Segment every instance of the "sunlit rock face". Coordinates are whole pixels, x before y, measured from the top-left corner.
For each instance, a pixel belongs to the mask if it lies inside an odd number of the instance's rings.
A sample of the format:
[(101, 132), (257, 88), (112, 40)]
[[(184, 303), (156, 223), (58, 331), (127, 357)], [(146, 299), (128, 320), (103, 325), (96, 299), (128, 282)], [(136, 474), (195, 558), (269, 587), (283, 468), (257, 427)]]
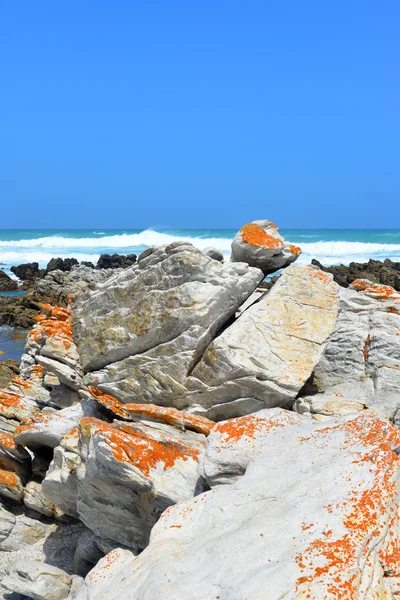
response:
[(237, 233), (232, 243), (232, 251), (231, 260), (235, 262), (244, 262), (250, 265), (261, 269), (265, 275), (272, 273), (287, 266), (297, 260), (301, 253), (301, 248), (292, 244), (286, 243), (284, 239), (279, 233), (278, 227), (268, 220), (259, 220), (244, 225)]

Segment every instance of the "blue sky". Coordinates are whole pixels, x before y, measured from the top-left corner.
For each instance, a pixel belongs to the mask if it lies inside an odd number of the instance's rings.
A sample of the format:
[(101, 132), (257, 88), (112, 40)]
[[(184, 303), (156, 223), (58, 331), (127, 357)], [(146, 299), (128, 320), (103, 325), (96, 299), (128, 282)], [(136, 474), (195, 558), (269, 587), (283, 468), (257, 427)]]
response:
[(397, 0), (334, 2), (288, 0), (284, 2), (219, 0), (196, 2), (181, 1), (87, 0), (76, 2), (46, 0), (0, 0), (0, 227), (78, 227), (219, 227), (234, 228), (254, 218), (270, 218), (283, 227), (400, 227), (400, 183), (399, 160), (400, 128), (400, 37), (398, 33), (400, 6)]

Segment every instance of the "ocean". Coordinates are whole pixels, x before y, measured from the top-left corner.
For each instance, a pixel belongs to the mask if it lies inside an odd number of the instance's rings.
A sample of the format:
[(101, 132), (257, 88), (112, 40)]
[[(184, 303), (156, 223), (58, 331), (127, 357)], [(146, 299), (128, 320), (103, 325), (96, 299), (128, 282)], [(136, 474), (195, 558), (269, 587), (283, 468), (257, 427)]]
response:
[[(138, 254), (149, 247), (180, 240), (189, 241), (200, 249), (212, 246), (220, 249), (228, 259), (230, 254), (230, 244), (237, 230), (214, 229), (204, 230), (175, 230), (171, 229), (159, 231), (153, 229), (139, 230), (0, 230), (0, 268), (9, 273), (10, 266), (28, 262), (38, 262), (41, 269), (45, 267), (52, 257), (74, 257), (79, 261), (91, 261), (95, 263), (102, 253)], [(287, 241), (301, 246), (303, 252), (299, 259), (299, 263), (309, 263), (314, 257), (326, 265), (355, 262), (365, 262), (372, 258), (381, 260), (388, 258), (400, 262), (400, 229), (386, 230), (282, 229), (279, 231)]]

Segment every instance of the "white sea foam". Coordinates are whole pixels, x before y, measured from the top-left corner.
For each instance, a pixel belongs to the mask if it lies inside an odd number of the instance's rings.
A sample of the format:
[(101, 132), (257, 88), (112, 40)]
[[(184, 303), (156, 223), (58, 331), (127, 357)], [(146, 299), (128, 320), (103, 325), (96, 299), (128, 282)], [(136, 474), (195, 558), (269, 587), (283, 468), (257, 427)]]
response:
[[(180, 240), (189, 242), (202, 250), (210, 246), (219, 248), (227, 259), (230, 254), (232, 238), (214, 237), (206, 237), (206, 231), (202, 237), (191, 235), (189, 231), (182, 234), (165, 233), (149, 229), (138, 233), (129, 233), (110, 235), (100, 235), (98, 231), (96, 237), (65, 237), (61, 235), (43, 237), (32, 239), (0, 241), (0, 262), (8, 265), (19, 264), (26, 262), (38, 262), (41, 267), (46, 265), (52, 257), (58, 256), (62, 258), (69, 257), (74, 257), (79, 261), (89, 261), (96, 262), (100, 254), (104, 252), (118, 252), (122, 254), (134, 252), (138, 253), (147, 247), (165, 244)], [(400, 260), (400, 244), (360, 242), (356, 241), (304, 241), (305, 236), (311, 237), (311, 234), (299, 234), (292, 242), (302, 247), (302, 254), (298, 262), (309, 263), (312, 258), (316, 258), (326, 265), (342, 263), (347, 264), (352, 261), (365, 262), (370, 258), (383, 259), (387, 257), (396, 260)]]
[(201, 249), (211, 246), (215, 246), (221, 249), (230, 250), (231, 240), (222, 238), (205, 238), (193, 237), (182, 235), (174, 235), (150, 230), (146, 230), (136, 234), (124, 234), (92, 238), (79, 238), (52, 236), (35, 239), (30, 239), (14, 241), (0, 241), (0, 249), (5, 248), (37, 248), (50, 249), (63, 248), (74, 249), (91, 248), (95, 249), (100, 248), (124, 248), (144, 246), (148, 247), (171, 243), (178, 240), (184, 240), (192, 243)]

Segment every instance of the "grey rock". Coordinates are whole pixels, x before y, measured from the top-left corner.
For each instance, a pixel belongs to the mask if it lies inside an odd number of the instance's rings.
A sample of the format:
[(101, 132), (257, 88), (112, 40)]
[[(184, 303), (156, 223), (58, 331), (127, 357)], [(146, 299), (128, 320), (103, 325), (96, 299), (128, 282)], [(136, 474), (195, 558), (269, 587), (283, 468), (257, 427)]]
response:
[(4, 578), (2, 584), (11, 591), (27, 595), (34, 600), (66, 600), (69, 594), (72, 583), (72, 578), (65, 571), (38, 561), (18, 561), (12, 567), (8, 576)]
[(21, 516), (16, 518), (14, 526), (8, 536), (0, 543), (0, 551), (16, 551), (27, 546), (31, 546), (51, 534), (54, 530), (54, 526), (39, 522), (38, 520), (30, 518), (26, 516)]
[[(179, 392), (180, 383), (222, 325), (226, 322), (253, 291), (262, 278), (262, 273), (243, 264), (222, 264), (206, 256), (189, 244), (176, 243), (168, 246), (162, 246), (143, 257), (139, 257), (138, 264), (123, 271), (95, 289), (79, 296), (73, 306), (73, 334), (85, 371), (92, 371), (124, 359), (144, 356), (149, 381), (163, 375), (168, 380), (165, 385), (175, 386), (173, 379), (177, 377), (175, 394)], [(155, 395), (165, 383), (153, 381)], [(174, 376), (167, 376), (170, 369)], [(152, 355), (145, 354), (154, 350)]]
[(203, 253), (211, 258), (220, 262), (224, 262), (224, 257), (222, 252), (219, 249), (211, 247), (208, 247), (203, 250)]
[(400, 293), (391, 288), (362, 281), (358, 292), (352, 283), (348, 289), (340, 288), (340, 311), (335, 329), (320, 360), (314, 370), (311, 389), (306, 388), (294, 405), (295, 410), (319, 418), (347, 412), (357, 412), (366, 407), (373, 407), (389, 418), (393, 418), (400, 407), (400, 321)]
[(258, 220), (247, 224), (241, 228), (234, 238), (232, 245), (232, 249), (231, 260), (235, 262), (245, 262), (252, 266), (262, 269), (265, 275), (272, 273), (287, 266), (296, 260), (301, 253), (301, 249), (294, 245), (286, 243), (280, 234), (277, 226), (267, 220)]

